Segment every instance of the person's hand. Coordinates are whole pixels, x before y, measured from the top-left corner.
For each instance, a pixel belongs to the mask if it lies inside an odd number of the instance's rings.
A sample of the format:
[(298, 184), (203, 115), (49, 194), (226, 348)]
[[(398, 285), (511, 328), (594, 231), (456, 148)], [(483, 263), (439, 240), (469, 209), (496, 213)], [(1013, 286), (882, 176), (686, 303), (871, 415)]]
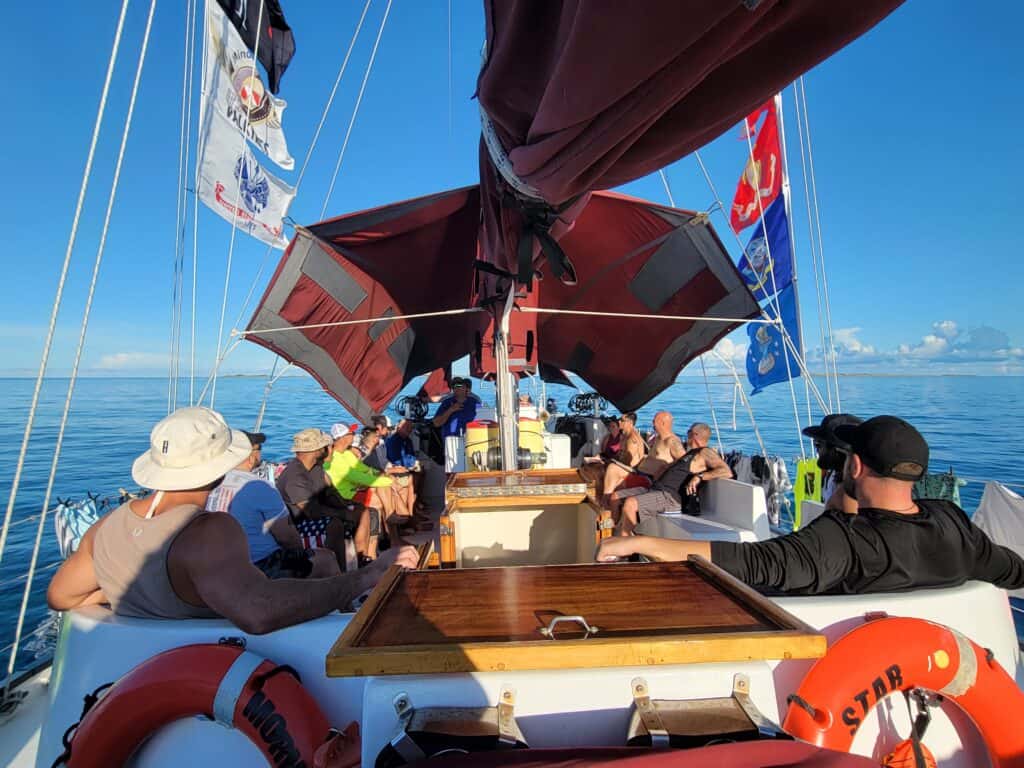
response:
[(416, 547), (406, 545), (401, 547), (393, 547), (387, 550), (378, 556), (374, 563), (374, 567), (379, 567), (382, 571), (388, 568), (392, 565), (397, 565), (404, 569), (413, 570), (417, 568), (419, 557)]
[(595, 558), (595, 562), (615, 562), (621, 559), (631, 556), (636, 550), (635, 545), (636, 541), (635, 537), (614, 536), (602, 540), (596, 551)]
[(694, 474), (687, 483), (685, 488), (687, 495), (691, 496), (695, 494), (700, 483), (701, 479), (698, 474)]

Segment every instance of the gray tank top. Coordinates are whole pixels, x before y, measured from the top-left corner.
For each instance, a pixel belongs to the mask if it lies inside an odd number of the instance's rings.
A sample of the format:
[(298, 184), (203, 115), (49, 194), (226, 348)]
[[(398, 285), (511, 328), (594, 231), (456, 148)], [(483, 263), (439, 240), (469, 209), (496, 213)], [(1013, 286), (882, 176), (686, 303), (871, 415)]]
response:
[(207, 608), (191, 605), (178, 597), (171, 584), (167, 567), (167, 553), (179, 533), (196, 517), (204, 512), (201, 507), (194, 505), (180, 505), (147, 519), (132, 512), (129, 502), (117, 508), (104, 519), (97, 532), (93, 544), (93, 563), (97, 581), (115, 613), (132, 617), (173, 619), (212, 618), (219, 616)]

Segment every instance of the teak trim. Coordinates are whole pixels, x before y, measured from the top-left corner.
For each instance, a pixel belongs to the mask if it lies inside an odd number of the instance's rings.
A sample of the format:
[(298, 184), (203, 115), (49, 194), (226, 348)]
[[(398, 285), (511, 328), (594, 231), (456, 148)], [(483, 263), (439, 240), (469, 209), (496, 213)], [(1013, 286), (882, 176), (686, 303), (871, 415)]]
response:
[(771, 659), (821, 658), (827, 649), (825, 636), (792, 630), (770, 633), (684, 634), (672, 637), (620, 639), (591, 637), (587, 639), (521, 641), (514, 643), (471, 643), (407, 647), (359, 648), (346, 644), (347, 628), (326, 659), (326, 674), (330, 677), (453, 673), (614, 667), (745, 661)]
[(807, 634), (818, 634), (816, 630), (768, 598), (759, 593), (721, 568), (715, 566), (709, 561), (698, 555), (689, 555), (688, 562), (696, 573), (718, 588), (725, 595), (733, 598), (747, 609), (761, 616), (782, 629), (795, 631)]
[(332, 647), (326, 659), (326, 675), (332, 677), (588, 668), (745, 661), (772, 659), (821, 658), (828, 648), (825, 637), (790, 613), (701, 557), (692, 557), (686, 562), (697, 574), (717, 587), (722, 593), (779, 628), (772, 632), (681, 633), (672, 636), (600, 637), (568, 639), (458, 643), (415, 646), (358, 647), (363, 634), (405, 574), (397, 566), (390, 569)]

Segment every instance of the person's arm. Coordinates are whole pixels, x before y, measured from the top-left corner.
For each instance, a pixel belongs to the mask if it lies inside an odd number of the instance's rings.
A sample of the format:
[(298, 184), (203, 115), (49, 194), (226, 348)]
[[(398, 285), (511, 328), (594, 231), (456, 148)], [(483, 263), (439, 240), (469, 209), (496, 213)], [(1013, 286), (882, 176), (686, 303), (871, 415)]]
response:
[(371, 565), (357, 571), (323, 579), (269, 579), (251, 563), (244, 533), (236, 521), (228, 515), (204, 515), (188, 526), (179, 538), (181, 546), (174, 546), (174, 554), (182, 558), (182, 563), (196, 593), (206, 606), (230, 621), (243, 631), (252, 634), (263, 634), (319, 617), (348, 605), (353, 599), (373, 586), (392, 563), (407, 568), (416, 568), (417, 554), (414, 547), (393, 548), (382, 555)]
[(92, 525), (85, 533), (77, 549), (58, 569), (52, 578), (47, 591), (47, 602), (50, 608), (57, 611), (63, 611), (88, 605), (102, 604), (107, 602), (98, 583), (93, 566), (93, 541), (102, 519)]
[(461, 410), (462, 406), (457, 400), (453, 400), (446, 408), (443, 402), (438, 411), (430, 421), (435, 427), (440, 428), (456, 413)]
[(727, 479), (732, 477), (732, 472), (728, 465), (715, 450), (706, 447), (701, 450), (700, 457), (704, 459), (705, 469), (692, 475), (688, 481), (686, 487), (687, 494), (694, 495), (701, 483), (715, 479)]
[(853, 566), (853, 555), (849, 542), (836, 521), (826, 515), (819, 518), (798, 532), (758, 543), (704, 542), (641, 536), (608, 538), (602, 541), (595, 559), (606, 562), (636, 553), (655, 560), (680, 561), (692, 554), (700, 555), (752, 587), (801, 594), (817, 594), (828, 591), (841, 582)]
[(285, 513), (274, 519), (269, 528), (269, 533), (282, 548), (289, 549), (303, 549), (302, 539), (291, 519), (289, 514)]
[(616, 536), (602, 540), (595, 557), (597, 562), (612, 562), (636, 553), (653, 560), (668, 562), (684, 561), (691, 555), (697, 555), (711, 560), (711, 548), (709, 543), (704, 541), (682, 540), (644, 536)]
[(976, 580), (988, 581), (998, 587), (1006, 589), (1024, 589), (1024, 559), (1011, 549), (994, 543), (980, 528), (968, 521), (970, 532), (971, 542), (975, 551), (974, 558), (975, 566), (970, 578)]

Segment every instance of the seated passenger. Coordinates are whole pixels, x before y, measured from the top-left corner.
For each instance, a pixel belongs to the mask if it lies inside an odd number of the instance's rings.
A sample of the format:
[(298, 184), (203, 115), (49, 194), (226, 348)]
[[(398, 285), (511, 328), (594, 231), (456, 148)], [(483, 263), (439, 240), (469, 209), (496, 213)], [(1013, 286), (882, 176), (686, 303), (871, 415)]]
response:
[(597, 561), (611, 561), (637, 553), (655, 560), (678, 561), (695, 554), (704, 557), (742, 581), (760, 590), (793, 594), (848, 594), (957, 586), (969, 580), (982, 580), (1010, 590), (1024, 587), (1024, 559), (1006, 547), (995, 545), (952, 501), (913, 499), (912, 486), (926, 471), (929, 452), (926, 441), (909, 423), (892, 416), (878, 416), (858, 425), (837, 426), (836, 437), (852, 446), (843, 470), (843, 490), (859, 503), (856, 515), (832, 509), (794, 533), (758, 543), (680, 541), (641, 536), (607, 539), (598, 548)]
[(432, 424), (439, 429), (442, 438), (455, 435), (461, 435), (465, 433), (466, 425), (475, 419), (479, 400), (476, 396), (471, 393), (471, 381), (467, 378), (457, 377), (452, 380), (452, 394), (442, 400), (435, 415), (431, 420)]
[(648, 453), (642, 461), (636, 467), (637, 472), (650, 476), (653, 480), (657, 480), (668, 466), (682, 457), (685, 453), (685, 449), (681, 440), (673, 431), (673, 417), (668, 411), (661, 411), (656, 413), (653, 420), (654, 434), (648, 445)]
[(625, 498), (621, 506), (620, 535), (630, 536), (641, 518), (656, 515), (663, 512), (680, 510), (688, 514), (700, 514), (698, 493), (699, 485), (704, 481), (721, 478), (732, 478), (732, 472), (726, 463), (716, 451), (708, 447), (711, 431), (706, 423), (694, 423), (687, 432), (686, 451), (675, 461), (664, 469), (648, 490)]
[(287, 508), (275, 486), (252, 472), (261, 460), (261, 447), (266, 438), (264, 434), (243, 432), (252, 446), (249, 456), (226, 474), (218, 486), (211, 491), (206, 503), (206, 512), (228, 512), (239, 522), (247, 538), (251, 562), (270, 578), (320, 578), (336, 575), (340, 572), (335, 553), (327, 549), (307, 549), (293, 523)]
[(862, 423), (861, 418), (848, 414), (830, 414), (823, 418), (820, 425), (807, 427), (802, 430), (803, 434), (812, 438), (814, 447), (818, 455), (817, 464), (822, 471), (822, 499), (825, 503), (826, 509), (837, 509), (854, 515), (857, 510), (857, 501), (845, 494), (842, 488), (842, 473), (846, 455), (850, 452), (850, 445), (836, 438), (835, 429), (843, 425), (856, 425)]
[[(295, 455), (277, 479), (277, 487), (288, 507), (297, 529), (306, 541), (306, 546), (325, 544), (336, 553), (340, 562), (344, 562), (345, 534), (346, 525), (354, 528), (354, 542), (357, 553), (364, 559), (371, 558), (375, 553), (375, 543), (371, 531), (372, 523), (369, 512), (350, 500), (339, 497), (325, 471), (324, 464), (331, 449), (332, 439), (317, 428), (308, 428), (294, 435), (292, 449)], [(350, 435), (339, 439), (352, 440)]]
[(415, 426), (412, 421), (403, 419), (394, 432), (385, 440), (385, 447), (388, 464), (388, 471), (394, 482), (392, 489), (396, 503), (395, 512), (401, 519), (395, 521), (396, 526), (412, 527), (418, 524), (422, 527), (430, 520), (423, 515), (417, 515), (417, 502), (423, 477), (423, 473), (414, 444), (411, 438)]
[(602, 441), (599, 456), (603, 461), (609, 461), (618, 455), (622, 447), (624, 436), (620, 428), (618, 420), (612, 417), (606, 417), (602, 419), (607, 429), (607, 434)]
[(344, 500), (353, 504), (367, 514), (370, 527), (368, 534), (369, 540), (367, 550), (359, 553), (365, 558), (371, 559), (376, 556), (376, 541), (380, 531), (380, 520), (386, 520), (393, 512), (391, 489), (392, 481), (386, 475), (366, 465), (361, 459), (376, 447), (377, 436), (374, 428), (365, 428), (359, 435), (360, 443), (355, 442), (353, 435), (344, 436), (335, 441), (329, 456), (323, 466), (334, 491)]
[(132, 478), (140, 486), (156, 490), (153, 495), (125, 503), (94, 524), (84, 536), (80, 546), (58, 569), (47, 590), (49, 607), (59, 611), (108, 602), (115, 613), (131, 617), (175, 619), (224, 617), (246, 633), (261, 634), (340, 610), (376, 583), (391, 563), (414, 569), (417, 558), (414, 548), (396, 549), (368, 569), (321, 579), (269, 579), (251, 563), (244, 530), (231, 515), (205, 512), (203, 508), (215, 483), (252, 452), (244, 433), (230, 429), (219, 414), (203, 407), (181, 408), (158, 423), (151, 432), (151, 448), (132, 463)]
[(628, 412), (621, 415), (619, 419), (619, 427), (622, 434), (622, 440), (619, 453), (602, 468), (598, 464), (600, 471), (596, 485), (601, 494), (602, 505), (608, 508), (611, 504), (611, 494), (619, 488), (649, 483), (649, 479), (634, 472), (634, 468), (641, 462), (646, 453), (646, 446), (636, 426), (636, 413)]
[(366, 465), (381, 472), (386, 471), (388, 462), (386, 451), (384, 444), (390, 433), (390, 422), (387, 416), (382, 414), (378, 414), (371, 417), (370, 425), (375, 431), (378, 437), (378, 441), (373, 450), (368, 452), (363, 460)]

